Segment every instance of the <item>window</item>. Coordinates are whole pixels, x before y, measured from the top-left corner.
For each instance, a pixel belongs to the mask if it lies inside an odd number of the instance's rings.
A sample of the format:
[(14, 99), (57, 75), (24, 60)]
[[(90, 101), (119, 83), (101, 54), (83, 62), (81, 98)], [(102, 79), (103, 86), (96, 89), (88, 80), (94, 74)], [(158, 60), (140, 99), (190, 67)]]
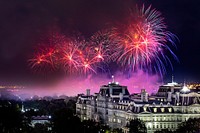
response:
[(153, 108), (153, 111), (156, 112), (157, 112), (157, 108)]
[(147, 107), (143, 107), (144, 112), (146, 112)]
[(163, 117), (164, 122), (166, 119), (166, 117)]
[(161, 108), (161, 112), (164, 112), (164, 108)]
[(122, 91), (122, 89), (113, 89), (113, 95), (119, 95)]
[(121, 121), (122, 120), (118, 119), (118, 123), (121, 123)]
[(150, 128), (148, 129), (152, 128), (152, 123), (147, 123), (147, 128)]

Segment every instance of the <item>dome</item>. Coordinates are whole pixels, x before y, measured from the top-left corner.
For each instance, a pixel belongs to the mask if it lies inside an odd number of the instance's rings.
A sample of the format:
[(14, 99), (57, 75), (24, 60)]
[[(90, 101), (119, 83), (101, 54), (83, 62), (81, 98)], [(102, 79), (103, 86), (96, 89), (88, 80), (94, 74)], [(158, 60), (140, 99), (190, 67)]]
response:
[(188, 87), (184, 85), (182, 89), (181, 90), (182, 93), (185, 93), (190, 92), (190, 88), (189, 90)]

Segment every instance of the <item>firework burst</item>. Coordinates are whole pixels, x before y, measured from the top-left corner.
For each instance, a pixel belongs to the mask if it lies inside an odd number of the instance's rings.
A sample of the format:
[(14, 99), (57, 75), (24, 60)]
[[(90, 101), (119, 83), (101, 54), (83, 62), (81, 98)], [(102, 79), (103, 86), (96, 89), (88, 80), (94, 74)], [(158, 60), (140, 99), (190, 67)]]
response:
[(165, 29), (167, 28), (164, 22), (160, 12), (156, 11), (155, 9), (151, 9), (150, 5), (146, 10), (144, 4), (143, 7), (136, 12), (136, 14), (132, 14), (130, 20), (129, 25), (125, 26), (125, 30), (121, 31), (117, 28), (116, 27), (113, 31), (113, 37), (118, 39), (119, 43), (115, 46), (117, 52), (114, 54), (115, 60), (119, 63), (124, 67), (133, 70), (144, 69), (148, 70), (153, 71), (152, 68), (153, 69), (158, 72), (160, 72), (160, 74), (165, 73), (165, 69), (164, 64), (168, 62), (171, 63), (169, 59), (164, 53), (166, 49), (175, 57), (173, 58), (177, 58), (175, 55), (167, 45), (166, 43), (169, 41), (173, 43), (174, 45), (173, 41), (174, 35)]
[(159, 72), (161, 76), (166, 72), (165, 65), (171, 64), (170, 59), (166, 53), (168, 52), (177, 60), (176, 56), (167, 44), (171, 43), (175, 47), (174, 39), (175, 41), (175, 36), (171, 32), (167, 31), (167, 27), (164, 22), (164, 19), (159, 12), (149, 6), (147, 9), (143, 4), (143, 8), (139, 8), (129, 16), (128, 23), (122, 26), (100, 31), (95, 33), (91, 38), (85, 39), (81, 36), (74, 38), (66, 37), (58, 33), (46, 39), (47, 46), (54, 46), (52, 47), (46, 47), (39, 51), (33, 58), (29, 60), (31, 68), (36, 69), (43, 70), (47, 68), (51, 68), (52, 70), (61, 69), (68, 73), (78, 73), (83, 74), (97, 73), (98, 69), (104, 70), (105, 66), (109, 66), (108, 64), (111, 62), (115, 62), (127, 70), (136, 71), (141, 69), (150, 72)]
[(64, 71), (70, 73), (74, 73), (78, 71), (79, 71), (80, 53), (81, 55), (80, 45), (78, 42), (74, 41), (71, 41), (67, 42), (63, 45), (60, 46), (61, 52), (61, 57), (59, 62), (61, 63), (59, 64), (62, 64)]
[(101, 30), (103, 31), (99, 31), (92, 36), (90, 41), (91, 45), (91, 47), (94, 47), (96, 53), (98, 58), (102, 59), (106, 62), (109, 62), (111, 58), (110, 57), (113, 53), (113, 49), (111, 47), (113, 43), (114, 45), (115, 40), (111, 38), (111, 34), (110, 30)]
[(35, 54), (35, 56), (31, 59), (29, 59), (30, 64), (31, 68), (35, 70), (35, 72), (51, 72), (55, 70), (56, 70), (57, 60), (57, 55), (59, 52), (56, 48), (52, 47), (47, 48), (45, 47), (44, 49), (40, 49), (40, 52), (39, 50), (37, 54)]

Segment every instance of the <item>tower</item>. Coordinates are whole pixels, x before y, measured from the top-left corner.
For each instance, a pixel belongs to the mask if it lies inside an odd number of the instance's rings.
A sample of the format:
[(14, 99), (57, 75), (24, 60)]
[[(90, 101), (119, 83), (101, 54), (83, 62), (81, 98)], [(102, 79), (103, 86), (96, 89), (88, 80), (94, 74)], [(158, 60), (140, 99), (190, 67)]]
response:
[(86, 91), (86, 95), (89, 96), (90, 96), (90, 89), (87, 89)]
[(148, 102), (148, 94), (145, 89), (142, 89), (141, 92), (141, 100), (144, 102)]

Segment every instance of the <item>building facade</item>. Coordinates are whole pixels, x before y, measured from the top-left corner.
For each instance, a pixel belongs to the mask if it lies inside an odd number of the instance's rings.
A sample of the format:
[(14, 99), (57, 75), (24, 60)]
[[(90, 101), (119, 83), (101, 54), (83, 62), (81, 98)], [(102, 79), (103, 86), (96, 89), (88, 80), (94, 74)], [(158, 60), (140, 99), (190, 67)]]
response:
[(132, 119), (138, 118), (144, 122), (147, 128), (147, 132), (151, 133), (157, 130), (165, 129), (166, 128), (170, 130), (175, 130), (181, 122), (183, 122), (191, 118), (200, 118), (200, 92), (196, 89), (189, 89), (184, 85), (178, 84), (174, 82), (164, 85), (160, 86), (158, 91), (156, 95), (149, 96), (147, 92), (142, 88), (141, 93), (137, 94), (130, 94), (126, 86), (122, 86), (117, 82), (112, 81), (107, 85), (100, 86), (100, 92), (91, 96), (87, 89), (87, 95), (79, 95), (76, 105), (76, 112), (79, 117), (84, 120), (92, 119), (96, 121), (109, 126), (114, 129), (115, 128), (124, 128), (129, 122)]

